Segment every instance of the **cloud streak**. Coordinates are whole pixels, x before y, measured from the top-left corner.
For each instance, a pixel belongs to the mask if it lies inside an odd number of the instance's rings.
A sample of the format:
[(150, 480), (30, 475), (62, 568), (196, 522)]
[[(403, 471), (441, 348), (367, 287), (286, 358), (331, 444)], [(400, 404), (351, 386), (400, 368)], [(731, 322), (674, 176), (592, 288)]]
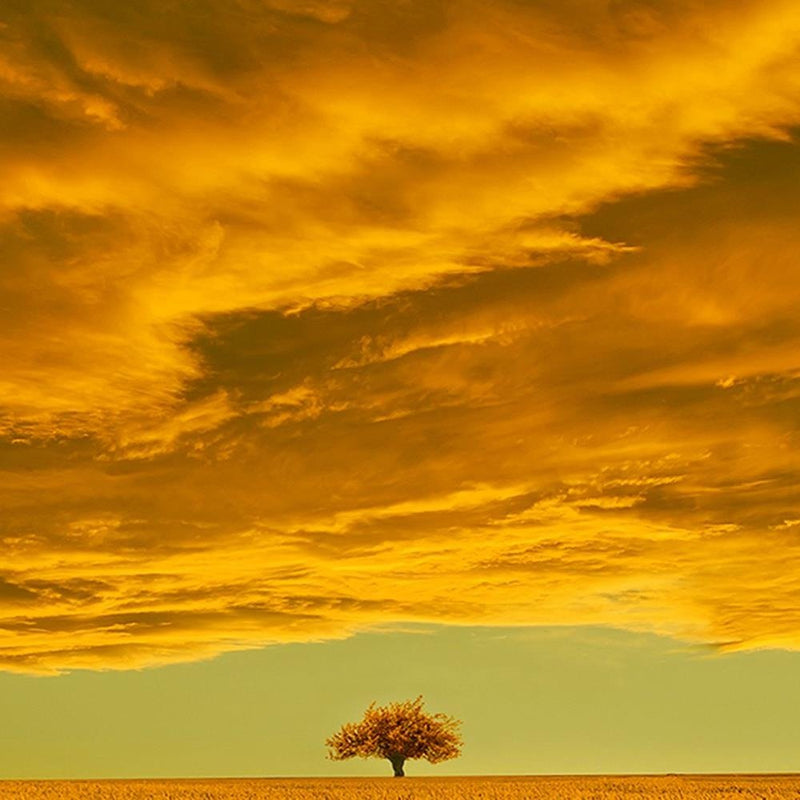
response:
[(67, 5), (54, 0), (28, 8), (11, 4), (0, 19), (0, 264), (0, 470), (0, 668), (35, 672), (148, 666), (278, 642), (344, 637), (360, 629), (414, 621), (466, 624), (602, 624), (659, 632), (726, 649), (800, 646), (794, 563), (800, 378), (796, 280), (800, 14), (794, 3), (770, 0), (738, 4), (663, 0), (575, 3), (382, 2), (378, 0), (177, 4), (166, 14), (87, 0)]

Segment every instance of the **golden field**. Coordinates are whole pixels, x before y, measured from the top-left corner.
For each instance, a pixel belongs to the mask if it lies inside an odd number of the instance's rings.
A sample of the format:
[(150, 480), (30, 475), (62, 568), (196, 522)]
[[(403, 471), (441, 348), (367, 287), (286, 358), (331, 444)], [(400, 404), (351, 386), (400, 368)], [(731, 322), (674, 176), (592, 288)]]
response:
[(66, 781), (0, 781), (0, 799), (7, 800), (299, 800), (307, 798), (326, 800), (456, 800), (463, 798), (482, 800), (546, 800), (618, 800), (672, 799), (723, 800), (730, 798), (800, 798), (800, 775), (745, 775), (671, 776), (578, 776), (431, 778), (408, 778), (397, 780), (390, 778), (310, 779), (226, 779)]

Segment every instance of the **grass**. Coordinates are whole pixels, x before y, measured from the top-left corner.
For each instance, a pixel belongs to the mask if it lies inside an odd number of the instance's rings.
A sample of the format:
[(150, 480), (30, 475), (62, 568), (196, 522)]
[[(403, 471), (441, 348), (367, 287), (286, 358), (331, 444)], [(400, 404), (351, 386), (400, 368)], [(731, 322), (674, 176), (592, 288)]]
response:
[(86, 781), (0, 781), (0, 799), (5, 800), (302, 800), (306, 798), (318, 800), (458, 800), (465, 797), (480, 800), (668, 800), (720, 800), (750, 798), (773, 799), (800, 798), (800, 775), (678, 775), (672, 776), (569, 776), (436, 778), (266, 779), (221, 779)]

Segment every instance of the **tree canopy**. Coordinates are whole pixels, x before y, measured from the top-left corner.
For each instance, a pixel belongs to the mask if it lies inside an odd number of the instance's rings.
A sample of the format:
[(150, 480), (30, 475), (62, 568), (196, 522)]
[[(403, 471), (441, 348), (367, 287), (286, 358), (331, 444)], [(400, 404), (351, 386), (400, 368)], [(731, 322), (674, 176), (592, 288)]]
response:
[(404, 776), (403, 766), (406, 759), (424, 759), (434, 764), (459, 756), (463, 742), (459, 730), (461, 721), (441, 713), (431, 714), (424, 711), (422, 695), (415, 699), (379, 707), (374, 702), (367, 708), (361, 721), (344, 724), (339, 731), (325, 741), (329, 750), (328, 757), (334, 760), (342, 760), (355, 757), (388, 759), (391, 763), (396, 777)]

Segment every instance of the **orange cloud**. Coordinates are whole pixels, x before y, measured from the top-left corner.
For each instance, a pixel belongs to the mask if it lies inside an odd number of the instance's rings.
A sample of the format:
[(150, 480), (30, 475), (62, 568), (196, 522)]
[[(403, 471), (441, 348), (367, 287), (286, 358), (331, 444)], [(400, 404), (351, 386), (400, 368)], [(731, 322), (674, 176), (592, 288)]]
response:
[(24, 671), (139, 667), (275, 642), (346, 636), (359, 629), (411, 621), (483, 624), (603, 624), (655, 631), (725, 648), (798, 647), (792, 538), (797, 518), (798, 284), (794, 277), (800, 11), (789, 0), (751, 0), (737, 5), (679, 0), (474, 3), (250, 0), (164, 14), (82, 0), (67, 7), (7, 12), (0, 26), (0, 167), (0, 308), (0, 501), (0, 667)]

